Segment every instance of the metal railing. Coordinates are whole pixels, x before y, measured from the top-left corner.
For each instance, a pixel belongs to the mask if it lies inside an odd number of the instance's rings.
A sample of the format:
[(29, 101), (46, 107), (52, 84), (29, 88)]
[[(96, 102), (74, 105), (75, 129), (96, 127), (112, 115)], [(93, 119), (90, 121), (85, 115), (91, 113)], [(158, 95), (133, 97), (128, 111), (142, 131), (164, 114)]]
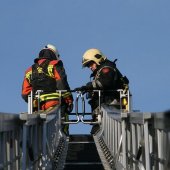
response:
[(59, 117), (59, 111), (60, 105), (52, 110), (47, 112), (43, 112), (34, 114), (30, 114), (26, 113), (16, 114), (0, 113), (0, 169), (7, 170), (13, 169), (17, 170), (24, 169), (22, 170), (31, 169), (50, 169), (52, 166), (53, 155), (54, 155), (61, 137), (63, 138), (62, 132), (60, 132), (61, 127), (61, 123)]
[(0, 169), (6, 170), (9, 169), (14, 169), (19, 170), (20, 168), (21, 153), (20, 146), (20, 142), (22, 139), (21, 127), (21, 123), (19, 119), (19, 115), (10, 113), (0, 113)]
[[(61, 155), (57, 152), (58, 148), (63, 150), (67, 142), (65, 142), (67, 138), (62, 131), (61, 111), (61, 107), (59, 105), (52, 109), (44, 111), (40, 110), (39, 98), (42, 91), (37, 91), (36, 96), (31, 93), (28, 97), (28, 112), (17, 114), (0, 113), (0, 169), (8, 170), (13, 169), (18, 170), (23, 169), (21, 170), (32, 169), (52, 169), (53, 166), (56, 167), (60, 166), (57, 160), (61, 160), (60, 156)], [(35, 113), (33, 110), (33, 99), (38, 98), (38, 109)], [(61, 96), (62, 91), (58, 91)], [(60, 99), (60, 103), (61, 105), (61, 98)]]
[[(78, 119), (72, 122), (65, 122), (65, 124), (76, 124), (80, 122), (80, 121), (84, 124), (89, 124), (93, 125), (98, 124), (101, 122), (101, 116), (100, 112), (101, 108), (102, 101), (101, 103), (102, 97), (102, 92), (108, 92), (112, 93), (115, 92), (115, 90), (88, 90), (84, 92), (82, 91), (76, 91), (77, 95), (76, 97), (75, 106), (75, 114), (77, 118)], [(117, 101), (115, 98), (114, 102), (114, 106), (115, 104), (120, 110), (124, 110), (129, 111), (131, 110), (131, 95), (129, 91), (130, 90), (124, 90), (120, 89), (116, 91), (118, 92), (119, 92), (120, 96), (120, 97)], [(84, 93), (87, 93), (85, 92), (92, 93), (96, 93), (98, 96), (98, 107), (96, 112), (96, 110), (91, 113), (87, 113), (85, 109), (85, 102)], [(85, 120), (85, 115), (93, 115), (91, 114), (96, 114), (97, 120), (93, 121), (92, 119), (87, 120), (86, 118)], [(78, 103), (81, 102), (82, 106), (82, 108), (81, 113), (79, 112)], [(75, 91), (71, 91), (74, 92), (76, 92)]]
[(59, 105), (52, 110), (47, 113), (45, 112), (41, 113), (31, 114), (24, 113), (20, 114), (20, 119), (22, 120), (23, 128), (22, 126), (23, 131), (22, 148), (23, 153), (22, 164), (22, 168), (23, 170), (27, 168), (27, 167), (31, 168), (42, 169), (48, 169), (52, 167), (51, 161), (55, 152), (57, 147), (57, 143), (58, 143), (61, 136), (59, 131), (60, 131), (59, 107)]
[[(114, 105), (99, 104), (99, 106), (95, 111), (101, 119), (96, 122), (100, 124), (100, 130), (93, 136), (97, 137), (104, 154), (112, 169), (141, 170), (167, 170), (170, 166), (170, 112), (160, 113), (144, 113), (131, 111), (130, 94), (129, 92), (123, 93), (120, 90), (120, 101), (124, 98), (126, 98), (128, 102), (125, 108), (121, 102), (120, 102), (121, 106), (117, 110)], [(14, 114), (4, 113), (0, 113), (0, 169), (8, 170), (13, 169), (17, 170), (24, 169), (22, 170), (31, 169), (52, 169), (53, 166), (62, 169), (63, 163), (60, 162), (65, 155), (61, 153), (67, 146), (66, 142), (67, 140), (66, 136), (62, 133), (61, 128), (62, 124), (61, 119), (61, 111), (60, 106), (58, 106), (49, 111), (44, 112), (40, 111), (33, 113), (30, 105), (27, 113)], [(76, 99), (77, 104), (75, 105), (77, 120), (73, 123), (77, 123), (80, 121), (86, 123), (84, 119), (85, 111), (84, 98), (82, 94), (78, 92)], [(79, 97), (82, 101), (82, 114), (79, 113), (78, 108)], [(94, 123), (96, 123), (88, 121), (87, 124)]]
[(156, 113), (124, 112), (120, 110), (114, 108), (114, 106), (102, 105), (101, 109), (102, 119), (101, 125), (101, 129), (96, 135), (101, 144), (104, 153), (109, 162), (112, 169), (143, 170), (168, 170), (170, 167), (170, 121), (170, 112), (160, 113)]

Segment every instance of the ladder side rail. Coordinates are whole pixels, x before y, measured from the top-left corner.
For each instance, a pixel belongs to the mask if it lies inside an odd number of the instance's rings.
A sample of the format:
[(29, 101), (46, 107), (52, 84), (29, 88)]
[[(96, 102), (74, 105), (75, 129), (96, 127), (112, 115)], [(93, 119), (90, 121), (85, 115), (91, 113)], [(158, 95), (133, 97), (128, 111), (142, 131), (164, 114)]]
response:
[(41, 168), (44, 169), (48, 169), (52, 168), (52, 160), (56, 150), (59, 143), (59, 139), (60, 139), (62, 135), (61, 130), (60, 112), (60, 105), (57, 106), (48, 112), (40, 113), (40, 117), (42, 121), (42, 138), (42, 163)]
[(151, 125), (151, 121), (152, 121), (151, 117), (151, 113), (132, 112), (132, 113), (129, 114), (129, 122), (131, 129), (130, 128), (131, 139), (131, 143), (130, 152), (128, 149), (128, 153), (130, 161), (130, 168), (135, 169), (138, 167), (140, 169), (144, 168), (147, 170), (151, 169), (151, 151), (153, 146), (148, 145), (151, 143), (152, 145), (153, 141), (152, 142), (153, 138), (150, 137), (152, 134), (150, 129), (152, 128), (147, 125)]
[[(115, 106), (111, 106), (103, 105), (103, 103), (101, 108), (102, 112), (102, 134), (99, 136), (102, 138), (114, 159), (111, 161), (114, 161), (114, 166), (116, 166), (120, 163), (122, 167), (126, 168), (126, 123), (127, 113), (123, 113), (122, 115), (121, 111), (115, 108), (113, 107)], [(109, 128), (112, 127), (113, 129)], [(124, 138), (123, 136), (124, 134)]]
[(170, 166), (170, 130), (170, 113), (168, 110), (167, 112), (163, 112), (155, 113), (152, 114), (154, 121), (153, 120), (154, 124), (155, 136), (155, 141), (154, 146), (156, 146), (153, 151), (152, 156), (153, 163), (155, 167), (156, 167), (160, 170), (164, 169), (167, 170)]
[[(22, 131), (22, 137), (23, 135), (22, 144), (22, 150), (23, 154), (22, 165), (22, 169), (24, 170), (28, 168), (33, 168), (35, 169), (44, 167), (48, 169), (47, 167), (50, 160), (57, 147), (57, 142), (60, 135), (59, 130), (61, 129), (61, 125), (58, 112), (59, 112), (59, 110), (60, 106), (58, 106), (48, 111), (44, 111), (36, 112), (36, 114), (21, 113), (20, 115), (20, 119), (21, 119), (23, 124)], [(29, 152), (31, 151), (32, 153)]]
[(22, 139), (21, 143), (22, 151), (22, 162), (21, 162), (23, 170), (29, 168), (37, 168), (39, 167), (41, 163), (42, 147), (41, 140), (42, 142), (42, 124), (40, 119), (40, 115), (38, 114), (21, 113), (19, 116), (20, 116), (20, 120), (22, 121)]
[(18, 114), (14, 113), (0, 113), (0, 150), (1, 154), (0, 159), (0, 169), (14, 169), (19, 170), (20, 168), (21, 152), (19, 144), (20, 144), (21, 138), (21, 133), (20, 135), (21, 127), (21, 122), (20, 122)]

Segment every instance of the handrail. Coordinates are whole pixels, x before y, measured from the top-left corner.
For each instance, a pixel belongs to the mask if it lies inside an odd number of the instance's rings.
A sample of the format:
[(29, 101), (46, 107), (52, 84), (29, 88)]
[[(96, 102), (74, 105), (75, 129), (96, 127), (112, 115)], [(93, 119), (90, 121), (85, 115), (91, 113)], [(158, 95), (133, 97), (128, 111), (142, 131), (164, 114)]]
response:
[[(75, 114), (77, 118), (77, 120), (73, 121), (64, 121), (63, 124), (78, 124), (80, 121), (80, 119), (78, 111), (78, 102), (79, 98), (83, 98), (83, 96), (81, 92), (78, 92), (76, 97), (75, 106)], [(82, 102), (82, 104), (83, 104), (83, 103)]]
[[(31, 92), (29, 96), (28, 97), (28, 114), (33, 114), (33, 99), (36, 98), (37, 100), (38, 107), (38, 111), (36, 112), (41, 112), (40, 107), (40, 96), (43, 91), (41, 90), (37, 90), (35, 94), (35, 96), (31, 90)], [(77, 119), (76, 121), (65, 121), (61, 123), (63, 124), (75, 124), (79, 123), (80, 120), (78, 112), (78, 99), (81, 94), (82, 93), (78, 94), (77, 93), (76, 102), (77, 106), (75, 107), (75, 111)], [(61, 106), (62, 104), (62, 99), (61, 101), (62, 96), (61, 98), (63, 92), (72, 92), (74, 91), (66, 90), (56, 90), (57, 93), (59, 93), (59, 102)], [(61, 116), (61, 108), (59, 111), (59, 115)], [(44, 113), (44, 117), (46, 114), (47, 113)], [(41, 116), (43, 116), (42, 113)]]
[(51, 162), (53, 155), (54, 155), (58, 145), (57, 143), (58, 143), (61, 136), (60, 131), (61, 128), (60, 127), (61, 124), (59, 110), (60, 110), (60, 106), (57, 106), (52, 110), (47, 113), (49, 114), (43, 113), (41, 113), (40, 116), (43, 122), (43, 131), (42, 152), (42, 168), (46, 169), (51, 168), (52, 164)]
[(15, 113), (0, 113), (0, 169), (12, 169), (19, 170), (20, 168), (20, 161), (21, 157), (20, 142), (22, 137), (21, 130), (21, 123), (19, 120), (19, 115)]
[[(23, 122), (23, 135), (22, 146), (23, 154), (22, 165), (22, 169), (24, 170), (28, 167), (26, 166), (31, 166), (34, 168), (40, 168), (47, 169), (52, 166), (51, 161), (53, 154), (54, 154), (57, 147), (57, 143), (59, 139), (61, 136), (59, 132), (60, 128), (59, 114), (59, 110), (60, 106), (58, 106), (53, 109), (49, 111), (39, 112), (35, 114), (22, 113), (20, 114), (20, 118)], [(33, 153), (29, 153), (31, 148)], [(29, 155), (29, 160), (27, 159), (27, 155)], [(29, 146), (29, 150), (27, 149)]]
[(101, 129), (95, 136), (100, 140), (101, 148), (104, 148), (103, 151), (110, 164), (111, 168), (116, 169), (121, 167), (123, 169), (130, 169), (134, 170), (138, 169), (143, 170), (153, 170), (156, 168), (159, 170), (168, 170), (170, 163), (170, 145), (169, 147), (170, 139), (170, 112), (155, 113), (145, 112), (144, 113), (140, 112), (123, 112), (120, 110), (116, 109), (112, 106), (104, 105), (104, 103), (101, 107), (102, 116)]
[(19, 115), (15, 113), (0, 113), (0, 132), (9, 131), (16, 129), (18, 129), (20, 126)]
[[(82, 102), (83, 108), (82, 106), (82, 111), (81, 118), (80, 119), (83, 124), (91, 124), (92, 125), (101, 123), (100, 122), (100, 119), (99, 121), (95, 121), (89, 120), (91, 121), (87, 120), (85, 122), (84, 117), (86, 115), (85, 110), (85, 102), (83, 94), (81, 96)], [(99, 106), (98, 106), (100, 110), (101, 106), (101, 90), (93, 90), (93, 92), (97, 92), (99, 97)]]
[[(120, 96), (120, 102), (119, 104), (121, 112), (123, 112), (125, 109), (127, 113), (128, 112), (131, 110), (131, 103), (130, 94), (129, 90), (118, 89), (117, 91), (119, 92)], [(83, 94), (79, 91), (82, 101), (82, 103), (84, 107), (83, 106), (82, 109), (82, 114), (80, 119), (82, 123), (87, 124), (100, 124), (101, 122), (99, 117), (99, 120), (97, 121), (84, 121), (85, 110), (84, 108), (85, 108), (85, 103)], [(114, 90), (88, 90), (88, 92), (95, 92), (93, 93), (97, 92), (98, 93), (99, 103), (97, 112), (95, 111), (98, 115), (100, 117), (101, 115), (101, 113), (99, 113), (101, 109), (101, 92), (114, 92)], [(126, 108), (123, 108), (124, 104), (123, 103), (123, 99), (126, 100), (127, 105)]]
[[(94, 111), (101, 116), (100, 130), (94, 135), (98, 140), (102, 150), (112, 170), (118, 168), (129, 170), (156, 170), (154, 169), (163, 170), (167, 170), (170, 166), (170, 111), (157, 113), (147, 112), (132, 112), (131, 110), (121, 109), (117, 109), (112, 105), (103, 104)], [(57, 157), (57, 161), (53, 161), (59, 166), (59, 162), (56, 162), (62, 159), (59, 155), (59, 151), (61, 155), (61, 148), (67, 148), (66, 145), (67, 137), (61, 132), (60, 105), (48, 111), (40, 111), (30, 114), (26, 112), (18, 114), (12, 113), (0, 113), (0, 151), (2, 156), (0, 156), (0, 169), (8, 170), (11, 169), (21, 170), (30, 169), (51, 169), (54, 155)], [(82, 97), (80, 93), (76, 102)], [(80, 119), (79, 114), (77, 109), (77, 114)], [(82, 104), (82, 111), (84, 106)], [(82, 112), (86, 115), (85, 111)]]
[[(23, 154), (22, 159), (22, 170), (27, 169), (28, 166), (35, 167), (33, 168), (38, 168), (39, 164), (40, 164), (41, 152), (42, 144), (41, 146), (42, 137), (38, 137), (38, 136), (42, 136), (41, 126), (43, 125), (39, 124), (41, 120), (39, 114), (35, 114), (21, 113), (20, 115), (20, 119), (22, 122), (22, 141), (21, 145)], [(27, 158), (28, 156), (29, 154), (29, 159)], [(35, 164), (34, 166), (34, 162), (35, 160)]]
[(0, 159), (0, 169), (8, 170), (9, 169), (21, 170), (30, 169), (52, 169), (53, 159), (61, 138), (66, 141), (66, 137), (61, 130), (61, 124), (59, 111), (61, 106), (57, 106), (51, 110), (42, 112), (42, 111), (37, 112), (30, 114), (26, 112), (18, 114), (8, 113), (0, 113), (0, 150), (1, 154)]
[(152, 114), (154, 121), (153, 119), (154, 124), (153, 122), (155, 137), (157, 141), (153, 147), (154, 148), (153, 152), (151, 152), (152, 163), (156, 166), (159, 167), (160, 170), (168, 170), (170, 166), (170, 130), (170, 111), (165, 111), (167, 112), (159, 113), (154, 113)]

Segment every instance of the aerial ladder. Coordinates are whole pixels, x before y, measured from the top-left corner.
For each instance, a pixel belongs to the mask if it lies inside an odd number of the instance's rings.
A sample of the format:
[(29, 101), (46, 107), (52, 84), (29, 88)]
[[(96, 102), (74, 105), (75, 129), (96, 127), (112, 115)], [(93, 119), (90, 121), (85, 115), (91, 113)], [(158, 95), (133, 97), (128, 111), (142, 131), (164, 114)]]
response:
[[(82, 123), (88, 125), (97, 125), (100, 127), (102, 121), (101, 100), (100, 102), (101, 94), (101, 90), (96, 90), (92, 92), (98, 93), (99, 99), (99, 104), (98, 108), (91, 113), (86, 113), (85, 108), (85, 99), (84, 94), (80, 91), (76, 91), (75, 108), (75, 113), (70, 113), (70, 117), (72, 115), (76, 117), (76, 119), (72, 120), (65, 121), (61, 116), (62, 115), (61, 110), (59, 105), (56, 110), (47, 111), (43, 112), (40, 110), (40, 106), (39, 101), (42, 91), (37, 91), (35, 96), (31, 93), (28, 98), (28, 113), (24, 113), (20, 115), (21, 119), (27, 122), (26, 124), (32, 124), (27, 121), (29, 116), (33, 117), (40, 116), (41, 120), (43, 120), (43, 133), (40, 135), (43, 135), (42, 140), (43, 138), (41, 158), (38, 162), (38, 168), (40, 167), (46, 169), (46, 168), (51, 169), (62, 169), (66, 170), (73, 169), (105, 169), (109, 170), (111, 168), (107, 160), (106, 160), (100, 145), (96, 136), (89, 134), (83, 135), (81, 134), (77, 135), (73, 135), (66, 136), (63, 132), (61, 127), (64, 125), (69, 124), (69, 125), (74, 124)], [(46, 139), (49, 134), (47, 134), (48, 128), (47, 126), (48, 122), (52, 121), (57, 114), (56, 123), (59, 127), (57, 128), (58, 132), (56, 139), (55, 140), (57, 148), (54, 143), (52, 148), (50, 148), (50, 142)], [(27, 129), (28, 125), (24, 124), (23, 129), (23, 148), (24, 154), (22, 165), (22, 169), (26, 168), (28, 158), (26, 158), (26, 151), (30, 156), (30, 148), (27, 139), (29, 133)], [(129, 109), (130, 107), (129, 102), (130, 104), (129, 91), (118, 90), (120, 94), (120, 98), (119, 109), (122, 110)], [(38, 111), (33, 112), (33, 106), (32, 104), (35, 97), (38, 101)], [(94, 114), (96, 118), (95, 120), (90, 119), (86, 119), (86, 115), (91, 115)], [(96, 134), (100, 132), (100, 134), (102, 129), (99, 128)], [(58, 91), (62, 97), (62, 92), (66, 91)], [(79, 103), (83, 106), (79, 108)], [(126, 103), (123, 106), (122, 102)], [(81, 108), (81, 114), (79, 110)], [(50, 116), (52, 112), (52, 116)]]
[[(50, 110), (44, 111), (39, 110), (33, 113), (32, 100), (36, 97), (39, 101), (39, 97), (42, 91), (37, 91), (35, 96), (31, 93), (28, 99), (28, 112), (24, 112), (18, 114), (0, 113), (0, 169), (7, 170), (13, 169), (18, 170), (34, 169), (41, 170), (70, 170), (74, 169), (89, 170), (95, 169), (102, 170), (169, 170), (170, 168), (170, 113), (169, 111), (154, 113), (147, 112), (133, 111), (131, 105), (131, 95), (129, 91), (118, 90), (120, 94), (120, 103), (102, 104), (99, 99), (99, 106), (91, 113), (87, 113), (85, 110), (85, 99), (84, 95), (81, 91), (76, 92), (75, 107), (75, 113), (70, 113), (70, 116), (74, 116), (75, 119), (66, 121), (67, 120), (62, 119), (61, 108), (61, 104)], [(62, 126), (67, 124), (71, 125), (80, 123), (80, 122), (86, 125), (99, 125), (99, 129), (93, 134), (71, 134), (67, 137), (62, 130)], [(96, 120), (86, 119), (86, 115), (95, 115)], [(95, 91), (97, 92), (100, 100), (101, 91)], [(63, 91), (58, 91), (61, 95)], [(81, 102), (82, 106), (78, 106)]]
[[(102, 134), (103, 129), (99, 129), (93, 134), (89, 134), (81, 135), (83, 134), (73, 135), (73, 134), (68, 137), (67, 138), (67, 146), (63, 149), (62, 156), (59, 156), (58, 152), (57, 155), (57, 159), (54, 159), (53, 166), (56, 169), (62, 169), (66, 170), (79, 169), (85, 170), (86, 169), (90, 170), (91, 169), (96, 169), (100, 170), (108, 169), (106, 170), (112, 169), (109, 162), (108, 161), (105, 157), (104, 152), (111, 158), (111, 155), (107, 149), (101, 148), (105, 145), (101, 143), (103, 142), (99, 142), (99, 137), (98, 139), (97, 134)], [(99, 106), (92, 112), (94, 113), (87, 113), (85, 110), (85, 99), (83, 93), (80, 91), (75, 92), (77, 93), (75, 103), (75, 113), (71, 113), (70, 115), (75, 115), (76, 119), (75, 120), (63, 121), (62, 124), (77, 124), (80, 122), (87, 125), (93, 125), (91, 126), (98, 125), (100, 128), (102, 121), (101, 100), (100, 102), (101, 95), (101, 91), (99, 90), (93, 90), (93, 92), (98, 93), (99, 99)], [(130, 107), (130, 95), (129, 91), (127, 91), (119, 90), (120, 96), (120, 103), (116, 103), (116, 107), (119, 107), (119, 110), (123, 111), (124, 110), (129, 111)], [(95, 115), (95, 120), (93, 119), (86, 119), (87, 114), (88, 115)], [(82, 104), (81, 111), (83, 112), (79, 112), (79, 108), (81, 108), (77, 105), (80, 103)]]

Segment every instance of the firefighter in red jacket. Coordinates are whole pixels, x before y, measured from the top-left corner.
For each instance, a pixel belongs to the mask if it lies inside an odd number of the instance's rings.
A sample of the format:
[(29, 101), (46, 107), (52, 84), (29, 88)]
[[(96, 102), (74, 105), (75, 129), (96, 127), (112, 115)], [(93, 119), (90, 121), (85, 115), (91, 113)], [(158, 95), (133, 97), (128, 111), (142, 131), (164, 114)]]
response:
[[(62, 104), (67, 112), (71, 112), (73, 108), (73, 97), (71, 93), (72, 92), (69, 92), (70, 88), (67, 80), (67, 76), (64, 68), (63, 63), (60, 59), (60, 57), (57, 49), (53, 45), (49, 44), (43, 48), (39, 53), (39, 57), (34, 60), (34, 64), (26, 70), (25, 75), (23, 82), (22, 89), (22, 97), (27, 103), (28, 101), (28, 96), (31, 92), (32, 91), (34, 95), (38, 91), (36, 90), (41, 90), (40, 97), (39, 102), (40, 100), (40, 109), (42, 110), (46, 110), (51, 108), (59, 104), (59, 93), (55, 91), (58, 90), (67, 90), (66, 92), (62, 92)], [(34, 110), (36, 111), (38, 105), (37, 100), (34, 100), (33, 103)]]

